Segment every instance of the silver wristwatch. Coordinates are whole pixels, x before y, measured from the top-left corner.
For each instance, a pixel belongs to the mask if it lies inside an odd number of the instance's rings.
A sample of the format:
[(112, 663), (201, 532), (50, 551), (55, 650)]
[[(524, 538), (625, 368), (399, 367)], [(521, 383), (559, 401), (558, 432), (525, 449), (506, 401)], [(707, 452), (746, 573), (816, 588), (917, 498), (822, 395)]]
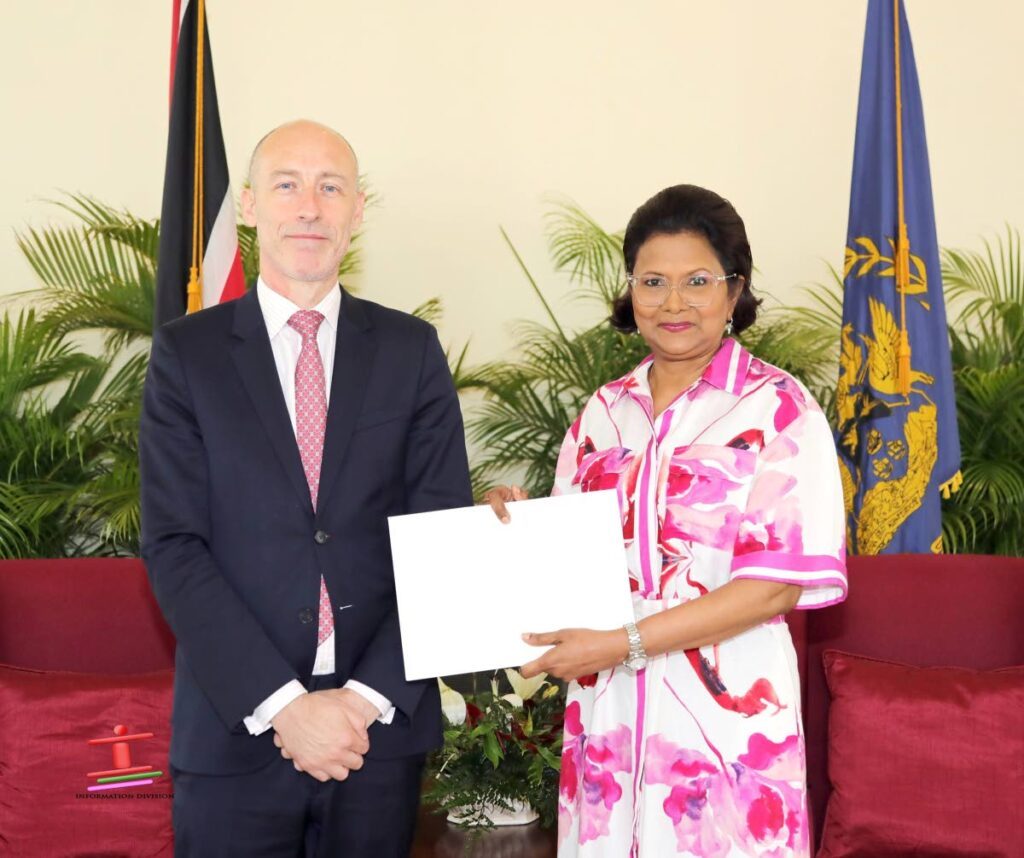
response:
[(630, 672), (635, 673), (645, 668), (648, 660), (647, 654), (643, 647), (641, 637), (635, 623), (630, 622), (623, 625), (628, 637), (629, 647), (629, 652), (626, 658), (624, 659), (623, 664)]

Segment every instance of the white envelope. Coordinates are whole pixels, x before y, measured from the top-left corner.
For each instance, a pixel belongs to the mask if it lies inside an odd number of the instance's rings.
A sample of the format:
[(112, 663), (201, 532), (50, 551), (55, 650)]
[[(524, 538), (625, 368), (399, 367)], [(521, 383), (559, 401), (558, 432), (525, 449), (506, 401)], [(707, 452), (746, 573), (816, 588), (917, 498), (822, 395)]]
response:
[(616, 492), (608, 490), (509, 503), (511, 522), (503, 525), (488, 505), (390, 517), (389, 523), (406, 678), (410, 680), (519, 666), (539, 656), (545, 650), (522, 642), (521, 634), (575, 627), (602, 629), (617, 628), (634, 619)]

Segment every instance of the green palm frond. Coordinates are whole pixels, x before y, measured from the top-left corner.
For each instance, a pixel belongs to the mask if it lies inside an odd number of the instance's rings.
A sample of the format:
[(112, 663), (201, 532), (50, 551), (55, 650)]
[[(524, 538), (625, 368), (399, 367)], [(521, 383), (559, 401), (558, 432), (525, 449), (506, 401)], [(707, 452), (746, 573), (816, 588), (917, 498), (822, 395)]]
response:
[(953, 302), (965, 302), (961, 309), (958, 321), (964, 323), (974, 318), (997, 314), (1007, 306), (1024, 304), (1024, 259), (1019, 231), (1007, 226), (1005, 236), (997, 236), (994, 242), (983, 238), (984, 252), (968, 250), (942, 249), (942, 274), (946, 294)]
[(120, 212), (89, 198), (72, 196), (71, 203), (56, 204), (79, 218), (79, 225), (32, 228), (16, 235), (18, 246), (44, 285), (40, 292), (47, 322), (59, 337), (76, 331), (91, 330), (104, 332), (107, 349), (112, 353), (151, 334), (155, 288), (155, 245), (158, 240), (156, 221), (143, 221), (126, 212)]
[[(365, 174), (360, 174), (358, 181), (358, 185), (365, 195), (364, 209), (365, 215), (363, 225), (352, 235), (350, 248), (342, 260), (339, 270), (339, 278), (344, 278), (349, 275), (361, 273), (363, 266), (364, 243), (363, 238), (366, 225), (366, 218), (370, 217), (374, 208), (380, 201), (379, 195), (371, 186)], [(347, 284), (345, 288), (350, 288)]]
[(554, 329), (563, 339), (568, 338), (562, 328), (556, 315), (520, 254), (503, 227), (498, 227), (504, 241), (510, 250), (534, 293), (542, 305)]
[(839, 271), (833, 265), (828, 265), (829, 281), (824, 283), (819, 282), (803, 287), (799, 290), (809, 302), (807, 306), (795, 306), (789, 309), (793, 314), (825, 330), (833, 331), (837, 340), (843, 321), (844, 283)]
[(474, 487), (477, 494), (488, 485), (487, 481), (522, 474), (524, 484), (532, 496), (540, 496), (550, 491), (559, 448), (566, 431), (576, 416), (576, 402), (580, 398), (554, 384), (538, 383), (535, 372), (531, 368), (494, 364), (481, 370), (486, 393), (484, 402), (474, 410), (467, 422), (467, 436), (485, 452), (474, 465)]
[(95, 363), (95, 359), (85, 354), (72, 344), (54, 336), (48, 325), (41, 321), (34, 310), (24, 310), (14, 318), (7, 314), (0, 318), (0, 415), (14, 415), (25, 396), (41, 392), (46, 387), (87, 369)]
[(959, 349), (957, 357), (973, 365), (992, 367), (1019, 360), (1024, 348), (1024, 260), (1019, 232), (1007, 227), (1005, 236), (999, 236), (993, 241), (983, 240), (984, 251), (945, 249), (942, 253), (942, 274), (947, 293), (960, 310), (955, 325), (957, 337), (954, 347)]
[(568, 200), (555, 201), (545, 217), (549, 247), (556, 271), (568, 272), (573, 283), (586, 287), (581, 297), (598, 299), (605, 305), (609, 305), (622, 292), (625, 275), (622, 256), (623, 232), (608, 233), (576, 203)]
[(95, 233), (107, 235), (118, 244), (135, 250), (143, 257), (156, 263), (159, 250), (159, 219), (144, 220), (126, 210), (117, 209), (90, 196), (79, 194), (67, 194), (67, 199), (52, 201), (54, 205), (70, 214)]
[(114, 458), (106, 458), (94, 468), (94, 476), (86, 486), (74, 486), (61, 501), (69, 508), (80, 542), (88, 542), (91, 554), (120, 555), (128, 554), (137, 555), (139, 550), (140, 511), (139, 478), (137, 464), (137, 450), (132, 449)]
[(34, 547), (37, 543), (37, 535), (18, 512), (20, 491), (19, 486), (0, 480), (0, 559), (17, 559), (33, 556)]
[(239, 245), (240, 260), (243, 268), (243, 277), (247, 287), (251, 287), (257, 279), (259, 271), (259, 247), (255, 228), (239, 221), (237, 225), (237, 234)]
[(487, 488), (484, 482), (512, 474), (524, 474), (525, 487), (534, 496), (550, 493), (557, 456), (566, 432), (594, 391), (602, 385), (629, 372), (646, 354), (646, 346), (639, 337), (627, 337), (602, 323), (566, 341), (553, 332), (533, 331), (523, 349), (523, 358), (517, 363), (494, 363), (477, 371), (486, 399), (467, 421), (468, 437), (484, 451), (475, 468), (476, 489)]
[(411, 311), (411, 315), (435, 325), (439, 322), (442, 316), (442, 304), (439, 298), (433, 297), (419, 305)]
[(1019, 231), (1007, 227), (1005, 236), (983, 241), (984, 251), (945, 249), (942, 253), (942, 271), (947, 293), (960, 308), (955, 323), (949, 327), (961, 450), (963, 484), (958, 492), (943, 502), (943, 527), (947, 550), (1024, 556), (1024, 414), (1024, 269)]

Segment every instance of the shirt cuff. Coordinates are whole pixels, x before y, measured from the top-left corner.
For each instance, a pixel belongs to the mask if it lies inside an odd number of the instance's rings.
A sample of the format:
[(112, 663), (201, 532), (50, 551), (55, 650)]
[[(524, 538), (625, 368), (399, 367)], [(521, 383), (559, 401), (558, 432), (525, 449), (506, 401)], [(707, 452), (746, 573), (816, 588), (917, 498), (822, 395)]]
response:
[(251, 715), (244, 718), (243, 723), (251, 735), (256, 736), (266, 732), (272, 725), (272, 719), (286, 706), (294, 700), (308, 692), (298, 680), (293, 679), (280, 688), (258, 705)]
[(390, 724), (394, 717), (396, 709), (387, 698), (365, 685), (355, 680), (350, 680), (345, 683), (344, 688), (354, 691), (378, 709), (381, 714), (376, 720), (383, 724)]

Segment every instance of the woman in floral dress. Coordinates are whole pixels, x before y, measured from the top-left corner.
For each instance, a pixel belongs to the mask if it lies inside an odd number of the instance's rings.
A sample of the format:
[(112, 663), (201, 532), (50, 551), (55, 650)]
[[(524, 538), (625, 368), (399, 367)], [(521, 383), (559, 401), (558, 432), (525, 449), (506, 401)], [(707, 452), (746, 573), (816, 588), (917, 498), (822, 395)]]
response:
[[(846, 594), (843, 502), (836, 455), (828, 420), (803, 385), (782, 370), (758, 360), (729, 335), (753, 324), (759, 303), (750, 290), (752, 259), (742, 220), (726, 200), (703, 188), (684, 185), (665, 189), (640, 207), (629, 222), (623, 243), (629, 289), (614, 306), (612, 325), (642, 335), (652, 353), (633, 372), (596, 390), (567, 435), (558, 460), (554, 493), (613, 489), (618, 492), (636, 623), (628, 630), (566, 629), (526, 636), (531, 643), (551, 648), (523, 669), (524, 676), (546, 671), (569, 682), (559, 801), (559, 856), (789, 856), (810, 854), (797, 660), (783, 614), (838, 603)], [(508, 517), (505, 502), (526, 497), (520, 488), (504, 486), (487, 493), (498, 516)]]

